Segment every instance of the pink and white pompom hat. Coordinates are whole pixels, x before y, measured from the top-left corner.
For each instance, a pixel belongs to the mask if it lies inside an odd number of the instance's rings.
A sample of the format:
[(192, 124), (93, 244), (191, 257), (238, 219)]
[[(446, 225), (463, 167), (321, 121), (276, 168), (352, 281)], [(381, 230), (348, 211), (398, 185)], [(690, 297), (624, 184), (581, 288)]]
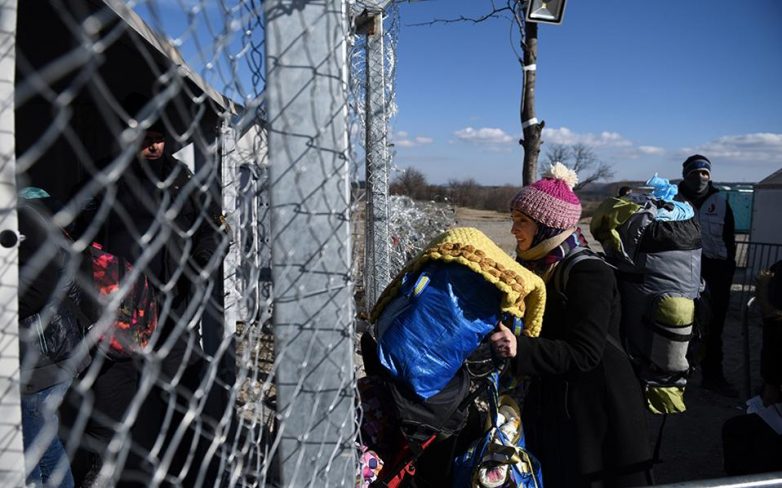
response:
[(514, 197), (511, 203), (511, 210), (518, 210), (537, 222), (551, 228), (562, 229), (568, 229), (576, 226), (581, 216), (582, 209), (580, 201), (573, 191), (573, 187), (578, 183), (578, 177), (575, 172), (560, 162), (555, 162), (541, 180), (525, 187)]

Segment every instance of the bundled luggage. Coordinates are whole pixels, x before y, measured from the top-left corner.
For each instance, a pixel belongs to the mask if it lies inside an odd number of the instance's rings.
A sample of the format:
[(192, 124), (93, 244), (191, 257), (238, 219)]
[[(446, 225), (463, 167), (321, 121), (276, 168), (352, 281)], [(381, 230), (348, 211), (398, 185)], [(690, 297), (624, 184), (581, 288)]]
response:
[(696, 319), (696, 304), (700, 291), (701, 232), (695, 212), (688, 203), (672, 200), (678, 189), (665, 180), (656, 176), (647, 182), (651, 192), (634, 201), (624, 198), (612, 198), (604, 201), (594, 214), (590, 229), (594, 237), (602, 243), (608, 262), (615, 267), (622, 300), (622, 331), (624, 348), (632, 360), (644, 388), (648, 408), (655, 413), (676, 413), (685, 411), (684, 390), (691, 367), (688, 349), (693, 336)]
[[(374, 338), (362, 338), (362, 351), (368, 376), (360, 381), (364, 419), (362, 423), (363, 459), (375, 466), (383, 466), (379, 471), (362, 465), (362, 473), (369, 476), (359, 480), (359, 486), (400, 486), (417, 474), (416, 464), (423, 454), (434, 460), (433, 451), (443, 450), (441, 458), (448, 466), (455, 453), (455, 439), (467, 423), (470, 407), (476, 397), (485, 393), (496, 376), (499, 365), (492, 357), (487, 338), (501, 320), (519, 334), (538, 336), (545, 304), (545, 286), (540, 278), (518, 264), (476, 228), (454, 228), (437, 238), (402, 270), (381, 295), (370, 316), (374, 324)], [(436, 467), (443, 480), (449, 476), (446, 468), (441, 465)]]
[(521, 407), (512, 395), (500, 394), (500, 385), (499, 374), (493, 373), (488, 386), (488, 414), (486, 419), (485, 434), (473, 442), (468, 449), (454, 458), (454, 473), (452, 487), (458, 488), (542, 488), (542, 469), (537, 459), (527, 451), (523, 427), (521, 421)]

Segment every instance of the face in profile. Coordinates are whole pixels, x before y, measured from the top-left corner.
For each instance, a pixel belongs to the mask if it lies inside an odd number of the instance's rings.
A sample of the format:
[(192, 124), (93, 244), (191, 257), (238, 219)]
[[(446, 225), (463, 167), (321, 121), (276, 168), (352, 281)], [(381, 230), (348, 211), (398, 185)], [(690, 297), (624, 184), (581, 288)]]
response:
[(517, 242), (517, 251), (520, 252), (526, 251), (531, 248), (534, 237), (537, 232), (537, 224), (527, 215), (517, 210), (513, 210), (511, 216), (513, 223), (511, 231)]
[(163, 155), (165, 147), (165, 136), (160, 132), (151, 130), (146, 132), (145, 136), (142, 143), (140, 154), (143, 159), (150, 160), (155, 160), (160, 159)]

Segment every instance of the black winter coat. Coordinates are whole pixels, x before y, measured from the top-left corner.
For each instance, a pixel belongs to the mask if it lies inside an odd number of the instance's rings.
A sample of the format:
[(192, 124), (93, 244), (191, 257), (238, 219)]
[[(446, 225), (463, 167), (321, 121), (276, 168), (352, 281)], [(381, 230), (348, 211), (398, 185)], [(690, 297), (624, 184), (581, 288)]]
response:
[(545, 484), (548, 488), (585, 486), (585, 479), (612, 478), (613, 474), (628, 470), (640, 471), (649, 466), (651, 457), (641, 388), (626, 354), (616, 345), (607, 342), (608, 334), (619, 340), (620, 300), (613, 271), (604, 262), (597, 260), (582, 260), (570, 269), (565, 298), (549, 283), (541, 338), (520, 337), (515, 364), (517, 375), (533, 377), (524, 408), (524, 422), (530, 451), (539, 457), (542, 464)]
[(23, 394), (31, 394), (60, 383), (72, 381), (89, 363), (90, 357), (83, 340), (85, 331), (98, 317), (96, 305), (79, 286), (84, 277), (76, 278), (80, 274), (90, 273), (90, 263), (86, 257), (70, 253), (66, 247), (69, 241), (63, 230), (52, 227), (50, 209), (54, 205), (46, 199), (21, 200), (18, 209), (19, 232), (24, 237), (19, 246), (19, 313), (21, 368), (21, 390)]

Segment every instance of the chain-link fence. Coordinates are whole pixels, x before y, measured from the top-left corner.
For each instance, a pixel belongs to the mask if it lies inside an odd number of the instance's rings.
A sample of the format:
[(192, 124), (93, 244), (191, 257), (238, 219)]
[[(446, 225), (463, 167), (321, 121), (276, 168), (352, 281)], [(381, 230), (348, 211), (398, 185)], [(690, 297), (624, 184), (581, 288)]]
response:
[[(373, 251), (367, 258), (374, 273), (380, 259), (386, 268), (372, 287), (383, 287), (390, 274), (387, 186), (389, 157), (387, 124), (393, 102), (392, 75), (395, 13), (379, 3), (224, 0), (8, 0), (1, 3), (0, 230), (0, 486), (66, 486), (334, 486), (355, 484), (356, 448), (354, 341), (356, 262), (354, 223), (364, 201), (355, 199), (363, 176), (355, 161), (365, 154), (369, 209), (364, 233)], [(370, 6), (379, 38), (359, 30), (355, 18)], [(352, 104), (356, 77), (364, 78), (362, 104)], [(364, 71), (353, 70), (355, 50), (364, 48)], [(364, 148), (350, 148), (361, 132)]]
[(360, 308), (371, 307), (391, 278), (390, 260), (392, 252), (389, 233), (390, 219), (390, 203), (388, 199), (389, 173), (392, 163), (390, 120), (396, 111), (395, 102), (396, 43), (399, 29), (399, 7), (388, 0), (360, 0), (353, 5), (355, 35), (350, 55), (351, 144), (356, 161), (365, 161), (363, 168), (356, 167), (356, 175), (364, 175), (362, 198), (356, 201), (356, 209), (366, 210), (361, 219), (367, 225), (361, 227), (362, 231), (358, 245), (357, 261), (366, 272), (358, 282)]

